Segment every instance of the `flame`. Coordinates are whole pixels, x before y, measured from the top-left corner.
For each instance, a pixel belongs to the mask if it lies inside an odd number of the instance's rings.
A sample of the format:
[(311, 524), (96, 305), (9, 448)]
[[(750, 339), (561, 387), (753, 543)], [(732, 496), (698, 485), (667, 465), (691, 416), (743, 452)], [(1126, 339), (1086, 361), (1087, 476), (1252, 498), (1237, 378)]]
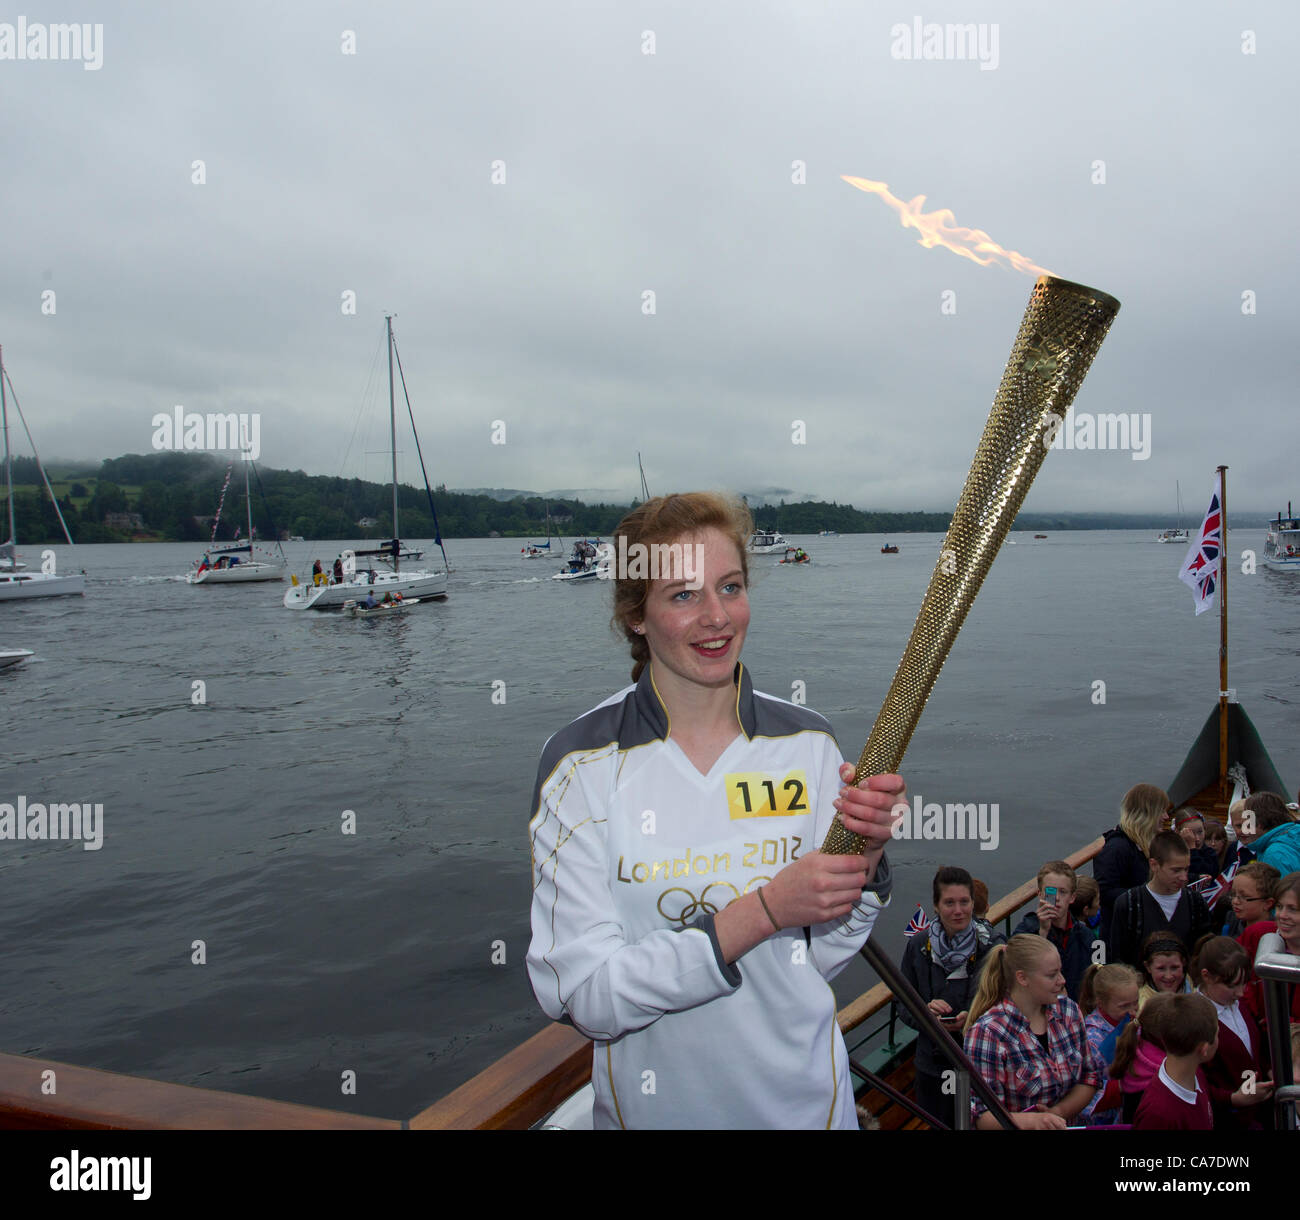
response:
[(919, 243), (928, 248), (940, 246), (982, 265), (997, 263), (1035, 276), (1053, 274), (1017, 252), (1006, 250), (981, 230), (956, 226), (950, 209), (940, 209), (927, 213), (921, 210), (927, 196), (919, 195), (904, 203), (889, 191), (887, 184), (853, 176), (843, 175), (843, 180), (865, 192), (879, 195), (883, 201), (897, 212), (903, 226), (917, 229), (920, 234)]

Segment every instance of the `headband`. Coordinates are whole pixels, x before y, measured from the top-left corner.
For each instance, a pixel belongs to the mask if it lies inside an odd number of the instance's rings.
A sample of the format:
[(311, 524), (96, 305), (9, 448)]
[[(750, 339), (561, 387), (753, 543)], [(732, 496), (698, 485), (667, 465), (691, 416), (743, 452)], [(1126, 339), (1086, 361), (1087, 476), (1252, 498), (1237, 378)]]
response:
[(1173, 937), (1157, 939), (1147, 946), (1144, 961), (1158, 954), (1165, 953), (1176, 953), (1183, 957), (1187, 957), (1187, 950), (1180, 940)]

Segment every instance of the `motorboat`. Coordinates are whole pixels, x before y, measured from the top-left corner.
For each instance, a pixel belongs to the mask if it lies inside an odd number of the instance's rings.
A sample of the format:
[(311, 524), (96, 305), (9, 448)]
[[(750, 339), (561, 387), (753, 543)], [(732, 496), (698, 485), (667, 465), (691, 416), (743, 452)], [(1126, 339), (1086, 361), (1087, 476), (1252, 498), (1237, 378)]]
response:
[(565, 568), (552, 576), (553, 580), (573, 583), (609, 579), (612, 574), (614, 551), (612, 545), (597, 539), (579, 539), (575, 544)]
[(756, 529), (752, 535), (747, 548), (750, 554), (767, 554), (784, 552), (789, 545), (788, 540), (778, 531), (774, 529)]
[(0, 669), (11, 667), (19, 664), (34, 654), (31, 650), (21, 649), (14, 649), (10, 650), (0, 650)]
[(420, 603), (421, 598), (398, 596), (393, 601), (377, 601), (374, 606), (368, 606), (363, 602), (352, 600), (343, 604), (343, 612), (346, 616), (356, 618), (365, 618), (388, 615), (402, 612)]

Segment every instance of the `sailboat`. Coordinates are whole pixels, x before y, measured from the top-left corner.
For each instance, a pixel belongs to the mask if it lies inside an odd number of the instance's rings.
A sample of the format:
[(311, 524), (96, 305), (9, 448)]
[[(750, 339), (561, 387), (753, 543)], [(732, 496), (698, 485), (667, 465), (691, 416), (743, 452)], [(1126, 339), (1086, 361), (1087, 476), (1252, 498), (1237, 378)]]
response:
[[(377, 549), (344, 552), (336, 562), (343, 578), (319, 579), (312, 583), (300, 584), (296, 575), (291, 577), (292, 586), (284, 595), (284, 606), (291, 609), (342, 609), (347, 602), (363, 600), (371, 589), (380, 600), (385, 593), (401, 594), (403, 598), (442, 599), (447, 596), (447, 573), (443, 571), (401, 571), (403, 548), (400, 540), (396, 452), (394, 364), (395, 344), (390, 315), (386, 315), (390, 410), (390, 435), (392, 462), (392, 503), (393, 539)], [(391, 566), (391, 570), (377, 570), (371, 566), (362, 571), (357, 565), (358, 559), (376, 559)], [(420, 461), (430, 508), (436, 526), (436, 515), (421, 453)], [(408, 395), (406, 400), (414, 432), (414, 419)], [(420, 454), (418, 434), (415, 447)], [(440, 533), (436, 540), (442, 550)]]
[[(8, 375), (3, 363), (3, 354), (0, 348), (0, 424), (3, 428), (8, 516), (8, 540), (0, 545), (0, 601), (40, 597), (84, 594), (84, 573), (60, 575), (42, 565), (42, 571), (30, 572), (17, 557), (12, 466), (12, 457), (9, 443), (7, 382)], [(37, 454), (37, 464), (69, 545), (73, 542)], [(15, 392), (14, 405), (22, 419), (21, 409)], [(31, 435), (23, 419), (24, 429), (31, 441)]]
[(1177, 527), (1164, 530), (1156, 536), (1156, 541), (1163, 543), (1180, 543), (1187, 544), (1189, 540), (1188, 533), (1182, 524), (1182, 510), (1180, 486), (1176, 480)]
[[(246, 458), (244, 463), (245, 475), (245, 496), (247, 508), (247, 542), (239, 543), (237, 535), (235, 543), (218, 546), (210, 545), (201, 559), (195, 561), (194, 570), (186, 574), (186, 582), (192, 585), (283, 580), (288, 567), (282, 551), (278, 558), (265, 551), (266, 559), (254, 559), (249, 468), (252, 463)], [(214, 544), (220, 519), (221, 508), (232, 471), (228, 469), (217, 513), (213, 523), (211, 540)]]
[[(546, 541), (542, 543), (536, 543), (530, 542), (526, 547), (521, 549), (521, 557), (527, 559), (550, 558), (552, 554), (552, 529), (548, 502), (546, 510)], [(556, 531), (554, 536), (559, 545), (559, 549), (563, 550), (563, 541), (562, 537)]]

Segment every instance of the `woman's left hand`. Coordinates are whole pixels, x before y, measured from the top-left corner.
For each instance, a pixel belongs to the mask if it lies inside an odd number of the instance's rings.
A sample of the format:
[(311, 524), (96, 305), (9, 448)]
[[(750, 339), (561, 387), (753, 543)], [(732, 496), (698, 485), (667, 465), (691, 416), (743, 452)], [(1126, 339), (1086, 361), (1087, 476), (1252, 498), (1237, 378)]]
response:
[(845, 785), (833, 803), (846, 830), (868, 840), (867, 853), (882, 851), (892, 836), (892, 830), (906, 810), (907, 800), (905, 781), (899, 775), (891, 774), (868, 776), (854, 786), (855, 767), (847, 762), (840, 767), (840, 776)]

